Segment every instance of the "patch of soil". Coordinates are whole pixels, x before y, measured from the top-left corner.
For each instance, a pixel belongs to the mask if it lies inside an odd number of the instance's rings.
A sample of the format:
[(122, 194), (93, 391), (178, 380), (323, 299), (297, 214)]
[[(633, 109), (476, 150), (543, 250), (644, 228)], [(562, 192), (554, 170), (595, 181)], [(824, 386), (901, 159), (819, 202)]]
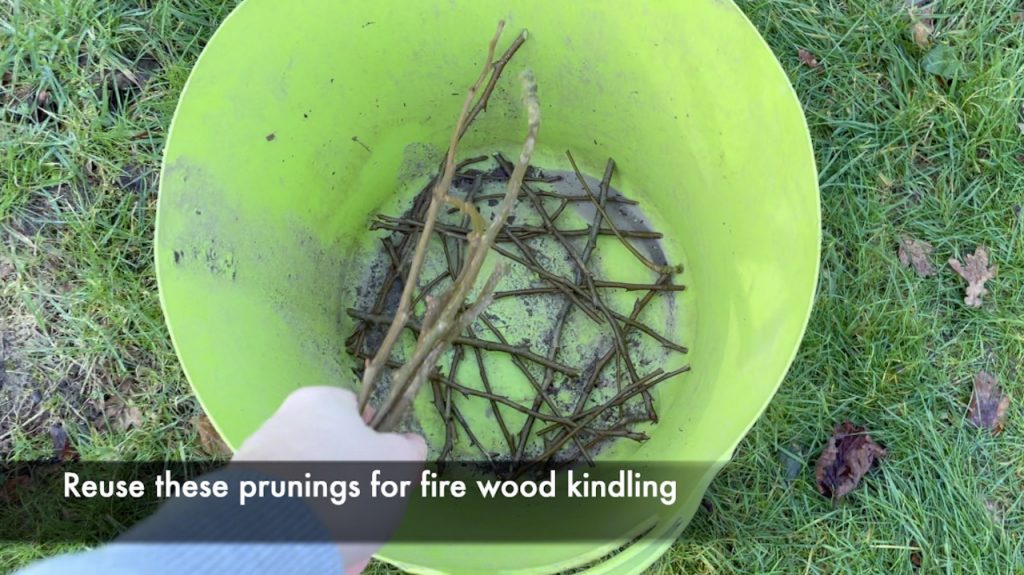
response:
[[(75, 357), (57, 352), (49, 329), (39, 324), (36, 315), (41, 314), (59, 322), (45, 301), (37, 310), (28, 309), (17, 292), (23, 271), (16, 269), (12, 263), (0, 257), (0, 272), (9, 269), (0, 283), (0, 460), (6, 459), (15, 447), (14, 443), (25, 438), (32, 439), (34, 448), (41, 438), (49, 438), (54, 426), (60, 426), (69, 432), (74, 427), (91, 424), (96, 413), (89, 404), (89, 390), (86, 384), (87, 374), (75, 362)], [(61, 265), (55, 257), (53, 263), (37, 263), (32, 266)], [(7, 229), (1, 237), (6, 239), (11, 232)]]
[(147, 192), (155, 187), (156, 177), (156, 172), (149, 167), (134, 163), (128, 163), (122, 168), (122, 172), (117, 179), (117, 183), (118, 187), (124, 190), (140, 194)]
[(17, 123), (40, 123), (52, 116), (56, 116), (59, 111), (59, 106), (57, 101), (47, 89), (20, 81), (13, 76), (11, 72), (7, 71), (0, 78), (0, 108), (5, 119)]
[(19, 207), (14, 215), (6, 222), (13, 231), (30, 238), (42, 234), (46, 234), (53, 230), (55, 224), (60, 224), (63, 220), (63, 214), (70, 210), (79, 209), (87, 203), (86, 195), (72, 190), (71, 185), (61, 184), (32, 194), (28, 202), (23, 206)]
[[(132, 65), (123, 68), (99, 70), (90, 76), (90, 83), (96, 88), (97, 96), (101, 99), (105, 98), (110, 110), (120, 111), (130, 106), (137, 98), (144, 87), (160, 69), (159, 63), (154, 58), (143, 56), (136, 59)], [(85, 66), (91, 65), (86, 58)]]
[(48, 418), (42, 407), (44, 392), (29, 375), (29, 362), (26, 360), (24, 350), (30, 347), (37, 336), (32, 318), (15, 313), (7, 306), (0, 306), (3, 322), (0, 326), (0, 458), (10, 452), (12, 445), (12, 436), (16, 430), (29, 435), (40, 433), (48, 433), (49, 428), (45, 425)]

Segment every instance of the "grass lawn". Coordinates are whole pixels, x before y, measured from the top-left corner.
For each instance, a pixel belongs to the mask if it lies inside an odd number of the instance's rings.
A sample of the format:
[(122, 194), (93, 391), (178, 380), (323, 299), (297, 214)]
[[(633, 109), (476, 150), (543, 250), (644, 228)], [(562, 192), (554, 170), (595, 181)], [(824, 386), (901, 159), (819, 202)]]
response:
[[(906, 0), (747, 0), (740, 4), (779, 56), (806, 109), (819, 164), (824, 215), (822, 270), (816, 306), (802, 349), (777, 396), (707, 495), (708, 504), (652, 573), (1023, 573), (1024, 569), (1024, 131), (1024, 6), (1007, 0), (935, 0), (933, 45), (942, 46), (959, 70), (947, 81), (924, 69), (928, 49), (915, 44)], [(201, 48), (235, 3), (216, 0), (5, 0), (0, 8), (0, 453), (9, 460), (49, 457), (53, 450), (51, 427), (60, 424), (84, 458), (133, 460), (200, 457), (206, 454), (197, 423), (201, 412), (176, 361), (159, 309), (151, 252), (159, 156), (178, 95)], [(835, 424), (846, 420), (865, 426), (889, 455), (837, 506), (816, 492), (813, 465)], [(974, 376), (981, 369), (994, 374), (1012, 399), (1004, 432), (996, 436), (965, 421)], [(980, 310), (964, 306), (964, 283), (944, 262), (973, 252), (983, 244), (999, 269)], [(897, 245), (904, 234), (932, 243), (937, 276), (923, 279), (899, 263)], [(6, 571), (61, 549), (29, 545), (0, 546), (0, 570)]]

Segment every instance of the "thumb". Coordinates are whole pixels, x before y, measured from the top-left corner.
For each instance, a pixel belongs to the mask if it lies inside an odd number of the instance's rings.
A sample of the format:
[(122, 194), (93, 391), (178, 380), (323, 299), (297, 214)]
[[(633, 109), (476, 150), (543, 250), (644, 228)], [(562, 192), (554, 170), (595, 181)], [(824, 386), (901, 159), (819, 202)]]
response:
[(428, 454), (428, 447), (424, 438), (418, 434), (412, 433), (401, 434), (411, 446), (413, 455), (419, 460), (421, 461), (425, 460)]

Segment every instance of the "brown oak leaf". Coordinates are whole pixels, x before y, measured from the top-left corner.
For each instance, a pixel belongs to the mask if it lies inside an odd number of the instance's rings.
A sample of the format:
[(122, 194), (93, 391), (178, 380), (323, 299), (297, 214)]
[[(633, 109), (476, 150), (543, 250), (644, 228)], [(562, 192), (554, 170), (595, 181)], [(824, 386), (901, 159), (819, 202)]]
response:
[(197, 419), (195, 423), (197, 428), (200, 446), (202, 450), (211, 456), (219, 458), (231, 458), (232, 451), (223, 440), (206, 414), (202, 414)]
[(929, 257), (933, 250), (933, 246), (928, 241), (917, 240), (905, 235), (902, 238), (898, 250), (898, 256), (902, 265), (908, 267), (912, 266), (919, 277), (928, 277), (936, 274), (936, 270), (931, 263)]
[(848, 421), (836, 427), (833, 435), (826, 445), (816, 465), (815, 475), (819, 492), (836, 501), (857, 487), (861, 479), (873, 466), (879, 458), (885, 456), (886, 450), (874, 442), (863, 427), (858, 427)]
[(985, 282), (995, 277), (997, 270), (997, 266), (989, 267), (988, 250), (983, 246), (978, 246), (973, 255), (966, 255), (964, 259), (965, 263), (961, 264), (956, 258), (950, 258), (948, 263), (952, 269), (968, 282), (964, 301), (967, 306), (974, 307), (981, 307), (982, 303), (981, 298), (989, 292), (984, 286)]
[(968, 418), (975, 426), (988, 429), (996, 434), (1002, 431), (1010, 401), (1009, 397), (1002, 392), (995, 377), (983, 370), (974, 376), (974, 388), (971, 401), (968, 410)]
[(820, 67), (820, 64), (814, 55), (809, 51), (801, 47), (798, 51), (798, 57), (801, 63), (808, 67), (812, 69), (816, 69)]
[(145, 418), (140, 408), (133, 405), (126, 405), (116, 396), (112, 396), (102, 402), (103, 410), (103, 414), (108, 422), (112, 422), (116, 430), (123, 432), (133, 428), (140, 429), (145, 421)]

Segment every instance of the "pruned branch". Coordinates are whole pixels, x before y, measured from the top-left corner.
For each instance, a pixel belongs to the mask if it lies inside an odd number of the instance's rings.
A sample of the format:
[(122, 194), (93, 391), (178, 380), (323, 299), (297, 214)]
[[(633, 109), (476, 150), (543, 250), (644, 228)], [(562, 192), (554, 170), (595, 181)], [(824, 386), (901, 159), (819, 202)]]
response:
[[(477, 92), (490, 71), (492, 79), (487, 88), (487, 94), (492, 90), (498, 73), (508, 60), (493, 63), (494, 50), (503, 26), (503, 21), (489, 46), (487, 62), (477, 82), (471, 87), (450, 142), (444, 172), (434, 188), (431, 200), (397, 311), (382, 344), (364, 372), (360, 401), (365, 406), (382, 367), (386, 364), (395, 343), (409, 322), (412, 295), (441, 206), (446, 203), (466, 213), (473, 227), (466, 237), (468, 243), (465, 262), (449, 290), (437, 298), (428, 298), (428, 309), (420, 328), (416, 345), (407, 361), (393, 374), (390, 393), (369, 423), (377, 429), (390, 429), (397, 425), (421, 386), (428, 378), (438, 359), (461, 335), (492, 300), (494, 291), (503, 273), (500, 265), (484, 285), (473, 304), (465, 304), (490, 251), (513, 209), (535, 146), (540, 124), (540, 111), (535, 80), (529, 71), (523, 73), (524, 103), (527, 111), (528, 130), (518, 164), (497, 214), (491, 224), (485, 228), (483, 219), (471, 203), (453, 198), (448, 194), (456, 169), (455, 156), (459, 142), (468, 124), (481, 108), (472, 106)], [(519, 45), (526, 35), (520, 35)]]
[[(477, 80), (469, 90), (450, 142), (446, 158), (445, 168), (440, 179), (435, 183), (425, 221), (424, 232), (420, 235), (407, 277), (412, 279), (406, 282), (401, 295), (395, 318), (372, 361), (368, 363), (363, 375), (359, 398), (359, 406), (360, 412), (366, 407), (370, 394), (376, 383), (382, 369), (409, 318), (413, 291), (424, 260), (433, 227), (436, 221), (440, 207), (444, 202), (456, 170), (455, 157), (460, 139), (469, 120), (470, 109), (480, 88), (487, 76), (493, 69), (493, 59), (496, 46), (504, 27), (504, 21), (500, 21), (497, 30), (488, 47), (488, 53), (485, 63)], [(378, 412), (377, 417), (388, 416)]]

